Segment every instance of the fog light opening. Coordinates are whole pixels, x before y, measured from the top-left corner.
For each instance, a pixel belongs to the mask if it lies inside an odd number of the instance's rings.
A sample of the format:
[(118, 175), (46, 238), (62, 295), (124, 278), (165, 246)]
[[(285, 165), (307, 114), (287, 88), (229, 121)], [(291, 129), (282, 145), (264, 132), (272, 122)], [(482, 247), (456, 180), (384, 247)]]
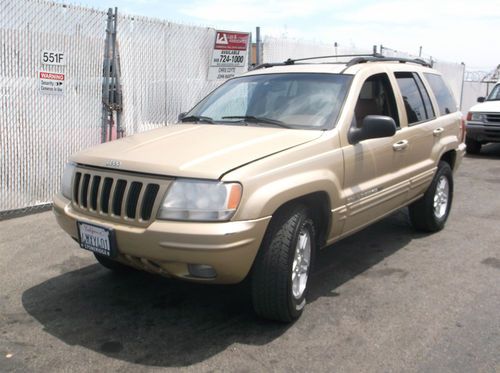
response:
[(194, 277), (205, 278), (209, 279), (210, 278), (215, 278), (216, 276), (216, 272), (214, 268), (212, 266), (203, 264), (188, 264), (188, 270), (190, 275)]

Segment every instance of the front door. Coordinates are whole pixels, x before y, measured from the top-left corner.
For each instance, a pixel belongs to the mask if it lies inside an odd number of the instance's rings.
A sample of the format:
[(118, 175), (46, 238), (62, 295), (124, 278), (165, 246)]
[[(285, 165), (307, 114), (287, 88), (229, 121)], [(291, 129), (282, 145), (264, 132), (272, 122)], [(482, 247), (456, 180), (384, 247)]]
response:
[(391, 137), (365, 140), (353, 145), (349, 144), (343, 147), (344, 160), (345, 164), (344, 193), (346, 203), (345, 220), (343, 235), (369, 224), (378, 218), (392, 211), (400, 206), (406, 201), (409, 182), (403, 166), (404, 154), (407, 150), (408, 142), (400, 128), (400, 120), (395, 98), (394, 91), (387, 73), (380, 73), (368, 77), (363, 84), (357, 100), (352, 126), (358, 126), (367, 115), (381, 115), (393, 117), (398, 127), (395, 135)]

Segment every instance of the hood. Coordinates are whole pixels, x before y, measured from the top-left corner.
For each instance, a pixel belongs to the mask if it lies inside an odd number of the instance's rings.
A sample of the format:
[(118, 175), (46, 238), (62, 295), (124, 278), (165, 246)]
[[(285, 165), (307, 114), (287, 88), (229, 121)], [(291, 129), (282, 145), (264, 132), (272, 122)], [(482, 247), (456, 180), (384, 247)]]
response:
[(122, 139), (99, 145), (77, 153), (69, 158), (73, 162), (95, 166), (109, 168), (110, 161), (119, 161), (119, 169), (137, 172), (172, 176), (212, 179), (218, 179), (226, 172), (259, 159), (318, 138), (322, 135), (322, 131), (308, 130), (301, 130), (235, 125), (210, 125), (200, 124), (194, 125), (180, 124), (165, 127), (127, 137)]
[(495, 100), (497, 101), (486, 101), (482, 103), (479, 103), (471, 107), (469, 111), (474, 112), (495, 112), (500, 113), (500, 100)]

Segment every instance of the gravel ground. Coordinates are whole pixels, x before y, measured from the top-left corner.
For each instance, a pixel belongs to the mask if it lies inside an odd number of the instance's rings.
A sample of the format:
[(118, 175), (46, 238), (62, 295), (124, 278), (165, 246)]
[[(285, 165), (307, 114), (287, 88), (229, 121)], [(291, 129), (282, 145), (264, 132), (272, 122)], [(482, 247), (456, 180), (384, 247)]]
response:
[(482, 156), (466, 157), (455, 177), (455, 197), (451, 215), (445, 230), (433, 235), (416, 234), (409, 225), (407, 211), (403, 210), (319, 253), (308, 305), (302, 317), (294, 325), (283, 325), (258, 319), (253, 313), (244, 286), (206, 286), (184, 283), (140, 273), (123, 276), (113, 274), (96, 264), (91, 254), (81, 249), (58, 228), (51, 211), (0, 222), (0, 371), (33, 372), (63, 372), (112, 371), (129, 372), (180, 369), (189, 371), (298, 371), (379, 372), (500, 372), (500, 145), (485, 146)]

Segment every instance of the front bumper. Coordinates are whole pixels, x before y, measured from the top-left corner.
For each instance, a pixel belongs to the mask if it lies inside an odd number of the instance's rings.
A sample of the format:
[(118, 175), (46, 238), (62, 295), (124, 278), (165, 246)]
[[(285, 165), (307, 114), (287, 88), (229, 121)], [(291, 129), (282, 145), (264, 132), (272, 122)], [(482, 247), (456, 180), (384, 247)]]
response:
[(480, 142), (500, 142), (500, 124), (488, 124), (481, 122), (467, 122), (466, 129), (467, 137)]
[[(167, 276), (175, 277), (193, 281), (220, 283), (237, 283), (243, 280), (249, 272), (257, 253), (271, 217), (267, 217), (254, 220), (227, 222), (201, 222), (153, 221), (148, 227), (137, 227), (110, 221), (86, 215), (73, 209), (70, 201), (58, 193), (54, 197), (53, 210), (58, 223), (71, 237), (78, 239), (77, 221), (85, 222), (106, 227), (114, 230), (119, 254), (116, 260), (133, 267)], [(201, 264), (213, 266), (217, 275), (212, 279), (208, 279), (190, 276), (188, 269), (188, 264)]]

